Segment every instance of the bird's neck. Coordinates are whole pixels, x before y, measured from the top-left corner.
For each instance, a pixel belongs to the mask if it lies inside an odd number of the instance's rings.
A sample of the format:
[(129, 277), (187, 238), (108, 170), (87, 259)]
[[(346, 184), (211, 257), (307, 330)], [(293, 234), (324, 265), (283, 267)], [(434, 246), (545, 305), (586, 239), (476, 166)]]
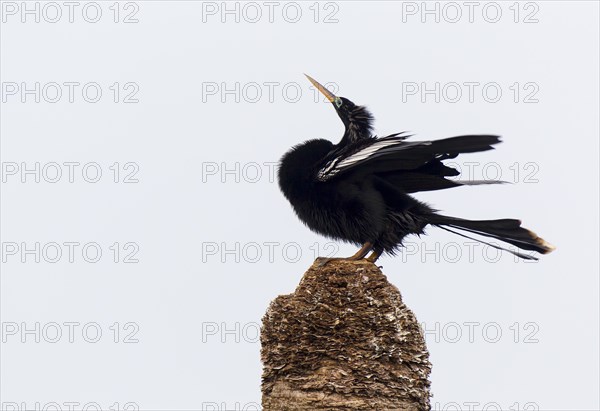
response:
[(344, 120), (345, 127), (345, 131), (342, 142), (351, 143), (362, 139), (371, 137), (372, 130), (373, 126), (372, 127), (373, 118), (370, 112), (363, 106), (355, 106), (350, 112), (345, 122)]

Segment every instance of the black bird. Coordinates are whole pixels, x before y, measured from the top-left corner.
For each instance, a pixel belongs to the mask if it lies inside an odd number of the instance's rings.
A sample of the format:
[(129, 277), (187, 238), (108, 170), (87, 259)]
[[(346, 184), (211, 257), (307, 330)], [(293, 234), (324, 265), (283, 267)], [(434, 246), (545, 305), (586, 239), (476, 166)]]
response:
[(427, 225), (435, 226), (514, 254), (524, 259), (538, 259), (532, 256), (508, 249), (471, 237), (465, 233), (482, 235), (506, 242), (524, 250), (531, 250), (544, 254), (551, 252), (555, 248), (532, 232), (522, 227), (518, 219), (481, 220), (477, 221), (445, 216), (409, 195), (416, 192), (437, 190), (460, 186), (495, 183), (488, 181), (475, 181), (463, 182), (446, 178), (459, 175), (457, 170), (442, 162), (462, 154), (490, 150), (501, 140), (496, 135), (467, 135), (432, 141), (407, 141), (409, 135), (399, 133), (380, 138), (371, 134), (373, 117), (365, 107), (356, 105), (345, 97), (337, 97), (312, 78), (307, 76), (314, 86), (323, 93), (332, 104), (345, 126), (345, 132), (340, 142), (336, 145), (325, 139), (314, 139), (295, 146), (282, 157), (278, 172), (279, 186), (301, 221), (314, 231), (328, 237), (362, 245), (358, 252), (344, 260), (360, 260), (373, 251), (367, 259), (374, 263), (383, 252), (393, 255), (402, 244), (403, 239), (410, 234), (421, 235)]

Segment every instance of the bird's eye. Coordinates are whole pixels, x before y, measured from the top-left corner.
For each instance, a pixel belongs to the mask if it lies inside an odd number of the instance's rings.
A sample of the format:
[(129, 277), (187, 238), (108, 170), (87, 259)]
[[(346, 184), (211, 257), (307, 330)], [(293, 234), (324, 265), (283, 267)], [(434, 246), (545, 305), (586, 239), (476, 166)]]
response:
[(342, 104), (342, 102), (341, 98), (337, 97), (336, 97), (334, 101), (335, 104), (337, 108), (340, 108)]

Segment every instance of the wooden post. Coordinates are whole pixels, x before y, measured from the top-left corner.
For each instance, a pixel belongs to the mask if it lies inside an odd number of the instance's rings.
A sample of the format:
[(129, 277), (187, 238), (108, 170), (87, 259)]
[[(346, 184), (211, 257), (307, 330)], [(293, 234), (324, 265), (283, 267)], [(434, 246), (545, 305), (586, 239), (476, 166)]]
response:
[(264, 411), (308, 410), (430, 410), (429, 377), (431, 366), (422, 331), (414, 315), (403, 303), (399, 291), (374, 264), (363, 260), (354, 262), (334, 261), (320, 268), (316, 263), (306, 272), (294, 293), (277, 297), (270, 305), (264, 317), (261, 335), (261, 356), (263, 364), (262, 403)]

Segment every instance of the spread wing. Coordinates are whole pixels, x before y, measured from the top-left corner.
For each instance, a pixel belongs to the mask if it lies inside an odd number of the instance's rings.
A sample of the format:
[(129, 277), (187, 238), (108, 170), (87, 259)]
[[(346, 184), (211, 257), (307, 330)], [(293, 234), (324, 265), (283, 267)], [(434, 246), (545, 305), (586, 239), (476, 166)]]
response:
[(490, 135), (473, 135), (461, 136), (432, 141), (420, 141), (410, 142), (405, 140), (410, 137), (401, 133), (381, 138), (372, 138), (344, 148), (340, 151), (331, 153), (317, 175), (318, 180), (324, 182), (350, 175), (358, 176), (372, 174), (376, 174), (408, 193), (413, 192), (434, 190), (462, 185), (498, 183), (495, 181), (477, 181), (461, 182), (444, 178), (450, 176), (455, 176), (459, 174), (457, 170), (443, 164), (443, 160), (455, 158), (458, 154), (491, 150), (492, 146), (500, 142), (499, 136)]

